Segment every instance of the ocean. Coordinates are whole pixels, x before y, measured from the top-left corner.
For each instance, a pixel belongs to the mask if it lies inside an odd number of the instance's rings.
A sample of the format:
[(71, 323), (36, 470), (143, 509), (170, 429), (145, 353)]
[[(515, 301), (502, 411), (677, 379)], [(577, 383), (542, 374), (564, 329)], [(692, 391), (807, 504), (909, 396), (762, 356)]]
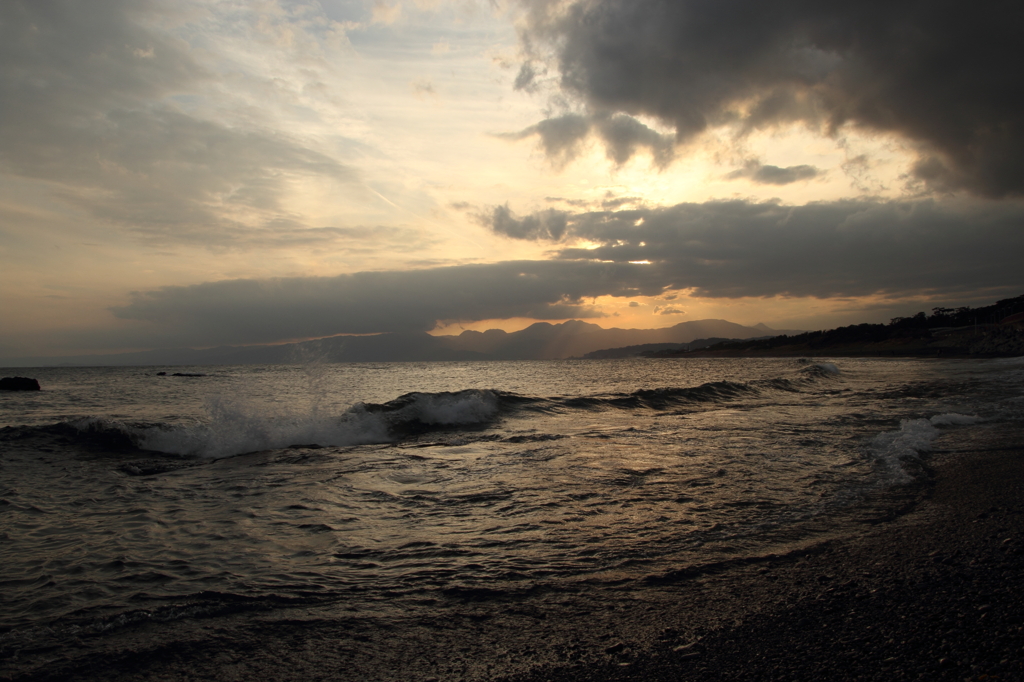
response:
[(659, 359), (176, 367), (18, 369), (1, 372), (37, 378), (43, 391), (0, 393), (0, 661), (16, 667), (35, 655), (88, 643), (91, 651), (124, 647), (125, 632), (151, 643), (182, 624), (232, 629), (256, 616), (264, 624), (296, 617), (345, 620), (361, 631), (384, 631), (413, 612), (425, 613), (545, 590), (575, 593), (612, 585), (620, 596), (722, 562), (788, 551), (897, 515), (927, 486), (929, 453), (942, 447), (943, 434), (956, 430), (961, 441), (1024, 413), (1024, 360), (837, 359)]

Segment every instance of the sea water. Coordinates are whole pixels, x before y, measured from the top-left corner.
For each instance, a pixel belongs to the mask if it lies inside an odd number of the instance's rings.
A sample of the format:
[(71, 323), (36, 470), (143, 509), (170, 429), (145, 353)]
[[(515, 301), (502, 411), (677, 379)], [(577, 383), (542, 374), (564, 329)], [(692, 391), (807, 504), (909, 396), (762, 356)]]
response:
[(386, 621), (390, 608), (463, 594), (510, 594), (543, 586), (636, 585), (723, 560), (764, 555), (813, 542), (850, 524), (888, 515), (927, 479), (927, 455), (948, 431), (978, 429), (1020, 418), (1024, 404), (1024, 362), (874, 359), (634, 359), (599, 361), (409, 363), (231, 367), (53, 368), (7, 371), (39, 379), (42, 392), (0, 394), (0, 657), (52, 646), (80, 636), (108, 637), (140, 623), (209, 619), (251, 608), (266, 617), (295, 605)]

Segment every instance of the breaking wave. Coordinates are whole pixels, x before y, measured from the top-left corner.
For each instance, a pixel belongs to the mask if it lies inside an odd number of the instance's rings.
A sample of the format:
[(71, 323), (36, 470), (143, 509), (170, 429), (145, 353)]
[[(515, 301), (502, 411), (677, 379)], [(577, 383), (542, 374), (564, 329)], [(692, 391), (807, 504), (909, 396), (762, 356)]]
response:
[(268, 414), (265, 409), (248, 403), (218, 398), (207, 401), (208, 420), (192, 426), (147, 428), (137, 435), (139, 448), (172, 454), (220, 457), (305, 444), (324, 446), (346, 446), (392, 442), (410, 434), (440, 428), (473, 425), (490, 422), (497, 415), (499, 399), (496, 391), (470, 389), (456, 392), (410, 393), (382, 405), (357, 403), (339, 416), (325, 416), (314, 410), (311, 414), (288, 415)]
[(315, 407), (307, 412), (287, 412), (243, 399), (214, 395), (205, 400), (206, 417), (189, 424), (133, 424), (91, 417), (68, 421), (59, 428), (87, 445), (101, 446), (110, 453), (143, 450), (179, 456), (217, 458), (302, 445), (347, 446), (394, 442), (430, 431), (486, 427), (514, 411), (555, 412), (612, 409), (694, 409), (777, 392), (794, 392), (838, 372), (833, 365), (819, 364), (805, 367), (796, 378), (774, 378), (747, 382), (715, 381), (692, 387), (644, 389), (629, 393), (568, 397), (532, 397), (492, 389), (469, 389), (452, 392), (412, 392), (381, 404), (358, 402), (340, 414), (325, 414)]
[(907, 483), (913, 478), (904, 465), (907, 460), (916, 461), (920, 459), (920, 454), (930, 452), (932, 448), (932, 443), (941, 433), (939, 426), (970, 425), (979, 422), (979, 417), (954, 413), (934, 415), (929, 419), (902, 419), (899, 429), (878, 434), (869, 442), (869, 449), (876, 458), (888, 468), (893, 483)]

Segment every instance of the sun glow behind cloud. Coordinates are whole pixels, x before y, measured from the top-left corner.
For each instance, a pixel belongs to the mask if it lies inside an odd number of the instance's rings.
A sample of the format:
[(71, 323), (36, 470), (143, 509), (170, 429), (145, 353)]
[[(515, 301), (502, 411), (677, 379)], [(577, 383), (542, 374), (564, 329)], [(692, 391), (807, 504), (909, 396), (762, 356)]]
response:
[[(175, 342), (203, 345), (199, 293), (232, 290), (230, 282), (288, 280), (291, 285), (360, 272), (383, 273), (394, 283), (408, 270), (443, 279), (451, 266), (485, 266), (504, 277), (506, 262), (532, 263), (549, 278), (518, 301), (502, 300), (500, 288), (465, 293), (461, 323), (440, 317), (440, 325), (511, 327), (565, 313), (620, 326), (654, 327), (702, 316), (803, 327), (853, 320), (935, 300), (968, 303), (1005, 293), (1022, 282), (1017, 273), (963, 263), (997, 263), (1016, 248), (1014, 177), (990, 150), (1013, 149), (1014, 140), (979, 139), (966, 157), (956, 138), (870, 119), (870, 112), (827, 116), (829, 102), (856, 93), (856, 82), (822, 76), (844, 64), (840, 51), (801, 52), (791, 65), (812, 88), (761, 99), (775, 84), (740, 58), (703, 75), (660, 67), (663, 54), (685, 65), (719, 49), (717, 42), (671, 43), (672, 7), (610, 0), (559, 4), (563, 10), (593, 13), (591, 23), (558, 22), (545, 2), (322, 0), (241, 5), (199, 0), (164, 7), (100, 0), (86, 11), (69, 4), (48, 14), (27, 0), (12, 0), (0, 9), (4, 44), (0, 97), (8, 106), (0, 126), (0, 286), (12, 330), (0, 336), (0, 356), (104, 348), (171, 341), (152, 311), (171, 300), (193, 306), (194, 335)], [(815, 286), (822, 264), (785, 258), (815, 236), (763, 221), (763, 203), (794, 209), (814, 203), (832, 211), (821, 246), (849, 272), (843, 295)], [(629, 86), (643, 76), (670, 96), (689, 91), (707, 125), (702, 128)], [(708, 15), (714, 30), (764, 32), (765, 45), (793, 28), (771, 15), (761, 27), (719, 25)], [(920, 280), (895, 281), (866, 258), (877, 235), (878, 261), (904, 263)], [(902, 241), (880, 238), (900, 230), (900, 216), (919, 209), (933, 217)], [(632, 78), (620, 82), (603, 46), (622, 40), (621, 60), (636, 62)], [(671, 216), (722, 221), (727, 203), (734, 216), (705, 234), (696, 223), (666, 223)], [(568, 276), (597, 276), (599, 260), (622, 285), (596, 286)], [(399, 312), (418, 292), (397, 289), (379, 304)], [(989, 252), (955, 235), (966, 228), (987, 234)], [(941, 278), (919, 261), (922, 254), (955, 270)], [(1000, 101), (966, 112), (1000, 121)], [(339, 319), (322, 333), (343, 333), (363, 322)], [(717, 80), (733, 98), (721, 101), (701, 84)], [(782, 283), (770, 264), (785, 261), (795, 277)], [(753, 287), (740, 263), (774, 286)], [(730, 290), (713, 273), (728, 273), (739, 283)], [(739, 246), (761, 243), (760, 261)], [(653, 11), (670, 12), (650, 33)], [(815, 100), (815, 92), (831, 87), (833, 100)], [(850, 240), (851, 250), (835, 249), (836, 239)], [(715, 257), (684, 256), (703, 247)], [(764, 79), (754, 95), (742, 88)], [(222, 282), (223, 289), (186, 287)], [(652, 244), (672, 259), (659, 260)]]

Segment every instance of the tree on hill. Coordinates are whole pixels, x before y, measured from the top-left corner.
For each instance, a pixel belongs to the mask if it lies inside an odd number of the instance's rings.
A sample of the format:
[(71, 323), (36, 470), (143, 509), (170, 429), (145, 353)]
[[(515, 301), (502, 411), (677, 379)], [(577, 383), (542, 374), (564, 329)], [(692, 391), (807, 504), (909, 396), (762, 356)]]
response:
[(1024, 312), (1024, 295), (1017, 297), (998, 301), (994, 304), (977, 308), (961, 307), (956, 309), (940, 307), (933, 308), (931, 316), (921, 311), (913, 316), (893, 318), (888, 324), (873, 324), (865, 323), (847, 326), (825, 331), (817, 331), (791, 336), (778, 336), (764, 339), (719, 343), (710, 349), (749, 350), (771, 350), (779, 347), (805, 345), (812, 349), (843, 345), (880, 342), (895, 339), (929, 338), (932, 329), (964, 327), (995, 324), (1015, 313)]

